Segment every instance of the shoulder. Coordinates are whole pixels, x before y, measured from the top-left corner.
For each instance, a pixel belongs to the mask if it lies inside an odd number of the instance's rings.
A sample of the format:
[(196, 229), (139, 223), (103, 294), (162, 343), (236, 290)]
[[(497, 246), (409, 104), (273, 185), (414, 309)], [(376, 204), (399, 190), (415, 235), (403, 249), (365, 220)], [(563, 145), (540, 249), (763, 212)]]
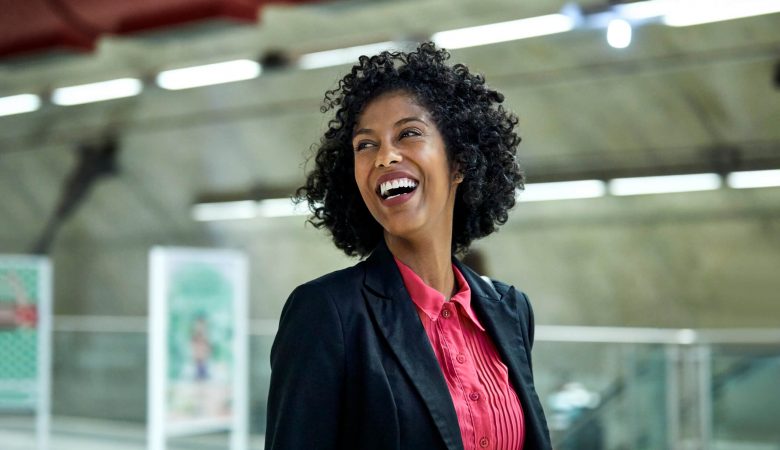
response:
[(505, 282), (493, 279), (486, 276), (480, 276), (480, 279), (497, 292), (499, 298), (500, 298), (504, 301), (512, 304), (519, 314), (524, 315), (533, 316), (533, 312), (530, 301), (526, 293), (512, 285), (505, 283)]
[(363, 262), (356, 263), (356, 265), (329, 273), (304, 283), (294, 288), (286, 302), (283, 314), (286, 310), (302, 308), (308, 310), (308, 314), (320, 314), (325, 310), (342, 311), (360, 297), (360, 290), (364, 276)]
[(283, 347), (285, 342), (293, 342), (297, 345), (314, 340), (341, 340), (342, 332), (337, 331), (343, 328), (344, 302), (356, 296), (346, 290), (351, 286), (357, 286), (361, 284), (355, 281), (360, 277), (360, 264), (351, 267), (332, 272), (302, 284), (294, 288), (284, 304), (279, 321), (279, 327), (271, 354), (276, 354), (274, 349)]
[(312, 340), (317, 341), (335, 341), (339, 346), (343, 345), (345, 318), (353, 317), (359, 303), (361, 282), (363, 276), (361, 262), (354, 266), (332, 272), (297, 286), (291, 293), (284, 304), (279, 321), (279, 326), (272, 352), (272, 359), (279, 348), (284, 348), (284, 342), (294, 342), (296, 349)]
[(525, 292), (517, 288), (513, 285), (508, 284), (494, 279), (494, 284), (498, 292), (502, 295), (508, 295), (517, 302), (521, 306), (528, 308), (530, 308), (530, 302)]
[(496, 291), (502, 296), (507, 294), (510, 290), (514, 290), (514, 286), (508, 284), (498, 280), (490, 278), (486, 276), (481, 276), (482, 279), (491, 284)]
[(527, 295), (521, 290), (512, 285), (499, 280), (494, 279), (484, 275), (480, 275), (468, 267), (468, 266), (463, 265), (464, 270), (470, 271), (474, 276), (473, 280), (478, 283), (483, 291), (492, 292), (494, 297), (500, 298), (506, 301), (517, 303), (523, 306), (529, 304)]
[(524, 333), (526, 340), (529, 344), (529, 352), (534, 340), (535, 324), (534, 313), (529, 298), (523, 291), (518, 289), (513, 286), (497, 280), (491, 280), (494, 287), (498, 292), (503, 300), (512, 304), (512, 308), (517, 311), (518, 318)]
[(319, 296), (331, 295), (354, 289), (364, 277), (363, 262), (359, 262), (353, 266), (335, 271), (324, 275), (297, 286), (292, 292), (291, 297), (297, 294), (305, 294)]

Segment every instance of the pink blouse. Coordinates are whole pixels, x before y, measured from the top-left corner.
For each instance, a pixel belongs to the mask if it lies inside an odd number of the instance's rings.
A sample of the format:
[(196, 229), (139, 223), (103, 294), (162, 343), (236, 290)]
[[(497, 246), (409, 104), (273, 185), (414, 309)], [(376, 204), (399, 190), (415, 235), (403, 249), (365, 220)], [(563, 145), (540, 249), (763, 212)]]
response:
[(459, 291), (448, 301), (439, 292), (425, 284), (417, 274), (396, 258), (404, 283), (416, 307), (448, 386), (458, 419), (465, 450), (519, 450), (523, 448), (524, 424), (522, 409), (518, 398), (508, 379), (508, 372), (491, 341), (470, 306), (471, 294), (469, 286), (460, 271), (452, 265)]

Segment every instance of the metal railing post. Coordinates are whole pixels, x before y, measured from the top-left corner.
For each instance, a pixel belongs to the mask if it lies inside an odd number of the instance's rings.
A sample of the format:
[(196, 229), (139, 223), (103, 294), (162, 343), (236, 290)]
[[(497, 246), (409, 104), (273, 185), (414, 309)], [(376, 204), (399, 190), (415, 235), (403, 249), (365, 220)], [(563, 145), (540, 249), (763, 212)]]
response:
[(671, 450), (679, 450), (681, 447), (680, 443), (681, 439), (680, 430), (680, 411), (681, 407), (680, 390), (680, 375), (681, 349), (679, 345), (675, 344), (667, 344), (665, 349), (666, 369), (666, 413), (667, 435), (667, 448)]
[(697, 382), (698, 388), (698, 408), (699, 424), (698, 431), (701, 450), (708, 450), (711, 448), (712, 428), (712, 384), (711, 349), (709, 345), (703, 344), (696, 347), (697, 374), (698, 378)]

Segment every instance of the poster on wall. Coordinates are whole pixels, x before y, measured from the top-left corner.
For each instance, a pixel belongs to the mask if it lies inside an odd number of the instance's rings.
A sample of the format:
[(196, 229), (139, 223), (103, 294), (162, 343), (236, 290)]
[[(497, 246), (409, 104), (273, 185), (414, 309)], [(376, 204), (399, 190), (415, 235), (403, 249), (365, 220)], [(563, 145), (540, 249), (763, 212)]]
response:
[(30, 412), (35, 414), (37, 447), (42, 450), (48, 448), (50, 413), (51, 322), (51, 298), (52, 286), (50, 261), (47, 257), (20, 255), (0, 255), (0, 412)]
[(156, 247), (150, 251), (149, 336), (149, 449), (163, 450), (168, 437), (230, 430), (232, 450), (246, 449), (247, 435), (247, 263), (245, 256), (237, 251)]

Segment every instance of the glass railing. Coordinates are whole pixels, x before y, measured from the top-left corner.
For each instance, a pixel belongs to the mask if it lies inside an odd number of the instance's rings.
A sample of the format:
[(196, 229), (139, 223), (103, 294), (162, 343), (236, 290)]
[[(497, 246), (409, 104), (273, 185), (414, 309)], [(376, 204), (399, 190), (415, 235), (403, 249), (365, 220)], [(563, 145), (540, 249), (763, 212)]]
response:
[(534, 370), (538, 393), (545, 406), (553, 442), (557, 450), (620, 449), (665, 449), (667, 444), (667, 413), (664, 403), (666, 388), (665, 348), (660, 345), (548, 342), (537, 342), (534, 352)]
[(673, 330), (583, 327), (539, 327), (534, 357), (537, 388), (546, 408), (554, 445), (557, 450), (574, 449), (768, 450), (780, 447), (780, 330), (754, 329), (724, 330)]
[(780, 449), (780, 347), (768, 345), (761, 346), (743, 345), (714, 345), (709, 350), (711, 361), (711, 386), (712, 394), (711, 437), (714, 448), (719, 450), (747, 448), (739, 443), (751, 443), (753, 448)]
[[(654, 329), (538, 326), (533, 357), (536, 388), (546, 410), (555, 450), (577, 449), (778, 450), (780, 442), (780, 330), (660, 330)], [(146, 321), (142, 318), (65, 317), (55, 320), (52, 395), (52, 449), (79, 448), (145, 448), (147, 356)], [(275, 330), (275, 321), (253, 322), (250, 343), (250, 425), (252, 448), (262, 448), (266, 412), (265, 407), (270, 374), (269, 353)], [(34, 419), (29, 415), (0, 413), (0, 441), (13, 450), (34, 449), (33, 429)], [(194, 449), (226, 448), (226, 435), (173, 439), (171, 448)]]

